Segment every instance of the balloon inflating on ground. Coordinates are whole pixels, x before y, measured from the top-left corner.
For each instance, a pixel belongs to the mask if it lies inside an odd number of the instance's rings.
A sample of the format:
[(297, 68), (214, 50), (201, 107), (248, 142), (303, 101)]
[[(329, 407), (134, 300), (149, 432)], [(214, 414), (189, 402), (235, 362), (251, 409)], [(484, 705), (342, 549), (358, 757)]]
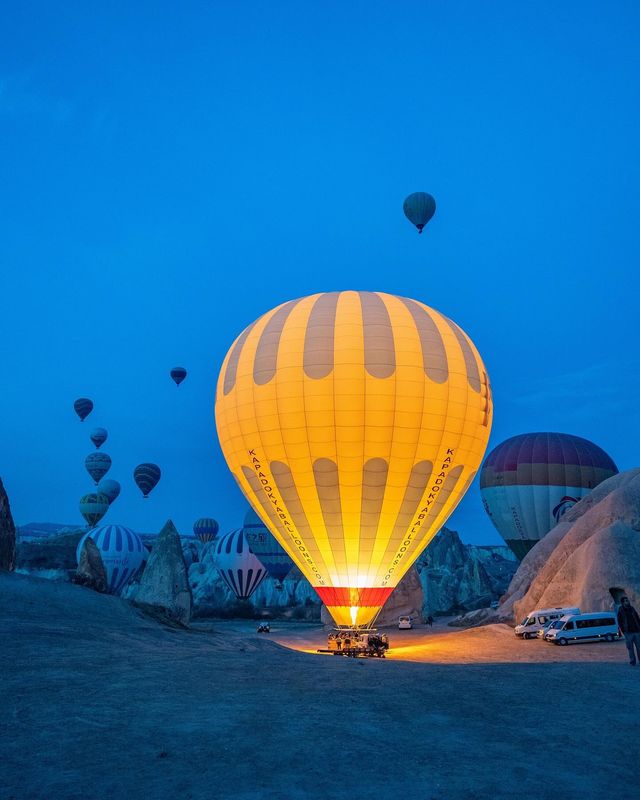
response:
[(450, 319), (418, 301), (377, 292), (344, 291), (318, 294), (281, 304), (242, 331), (227, 354), (219, 376), (216, 401), (216, 425), (223, 453), (233, 476), (265, 525), (308, 579), (338, 625), (370, 626), (398, 582), (444, 523), (467, 490), (482, 461), (491, 429), (492, 405), (489, 381), (482, 359), (468, 336)]

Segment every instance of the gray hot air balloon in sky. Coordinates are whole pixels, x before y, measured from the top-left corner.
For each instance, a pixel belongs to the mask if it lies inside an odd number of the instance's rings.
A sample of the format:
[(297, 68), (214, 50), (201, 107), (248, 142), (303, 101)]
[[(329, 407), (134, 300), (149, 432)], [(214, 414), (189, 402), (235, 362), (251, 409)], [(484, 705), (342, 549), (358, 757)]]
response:
[(85, 466), (88, 472), (93, 479), (96, 485), (101, 480), (111, 467), (111, 459), (109, 455), (101, 451), (99, 452), (94, 452), (88, 455), (85, 460)]
[(119, 495), (121, 490), (121, 486), (119, 482), (115, 480), (105, 478), (99, 482), (97, 491), (106, 496), (110, 506)]
[(97, 449), (99, 449), (103, 443), (107, 440), (108, 436), (107, 430), (101, 427), (97, 427), (92, 430), (90, 434), (90, 439)]
[(410, 222), (415, 225), (420, 234), (426, 225), (435, 214), (436, 206), (435, 200), (432, 195), (424, 192), (416, 192), (411, 194), (404, 200), (403, 207), (405, 215)]

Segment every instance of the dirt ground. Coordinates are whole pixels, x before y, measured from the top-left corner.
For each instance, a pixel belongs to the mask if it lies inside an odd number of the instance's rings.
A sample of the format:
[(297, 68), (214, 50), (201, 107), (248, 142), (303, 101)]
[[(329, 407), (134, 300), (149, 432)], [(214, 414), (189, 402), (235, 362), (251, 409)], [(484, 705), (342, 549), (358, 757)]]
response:
[(324, 632), (307, 625), (276, 625), (271, 637), (259, 636), (251, 624), (215, 623), (189, 631), (167, 629), (143, 617), (125, 602), (80, 588), (0, 572), (0, 799), (11, 800), (84, 798), (280, 800), (391, 797), (407, 793), (420, 800), (561, 798), (603, 798), (613, 793), (637, 797), (637, 780), (628, 757), (637, 750), (640, 668), (629, 668), (623, 644), (580, 645), (561, 649), (535, 641), (519, 642), (508, 628), (392, 632), (393, 652), (388, 660), (353, 660), (300, 652), (324, 641)]

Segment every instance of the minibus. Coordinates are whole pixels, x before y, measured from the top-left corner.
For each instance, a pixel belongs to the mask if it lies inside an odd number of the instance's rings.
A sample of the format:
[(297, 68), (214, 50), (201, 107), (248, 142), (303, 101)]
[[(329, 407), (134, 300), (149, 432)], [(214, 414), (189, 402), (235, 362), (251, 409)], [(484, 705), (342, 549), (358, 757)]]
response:
[(543, 636), (546, 642), (563, 646), (574, 642), (601, 640), (612, 642), (618, 638), (618, 624), (614, 612), (594, 612), (590, 613), (566, 615), (559, 620), (554, 620)]
[(566, 608), (556, 607), (551, 608), (535, 610), (529, 613), (521, 623), (515, 627), (515, 635), (524, 639), (529, 639), (536, 638), (538, 630), (543, 629), (550, 621), (559, 619), (566, 615), (580, 613), (580, 608)]

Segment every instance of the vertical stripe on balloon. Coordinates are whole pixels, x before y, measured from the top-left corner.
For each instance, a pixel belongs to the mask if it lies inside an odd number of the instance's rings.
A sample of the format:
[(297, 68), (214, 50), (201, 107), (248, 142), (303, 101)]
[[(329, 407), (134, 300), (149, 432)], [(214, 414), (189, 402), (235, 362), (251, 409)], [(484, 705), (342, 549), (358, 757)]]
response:
[(224, 386), (223, 390), (225, 395), (229, 394), (235, 385), (238, 365), (241, 353), (247, 338), (259, 320), (258, 319), (247, 327), (240, 335), (236, 341), (230, 353), (225, 372), (224, 382)]
[(363, 318), (364, 354), (364, 362), (366, 371), (373, 377), (384, 379), (390, 377), (395, 372), (396, 364), (396, 358), (393, 331), (387, 308), (382, 298), (374, 292), (358, 292), (360, 300)]
[(294, 300), (286, 303), (278, 308), (265, 325), (258, 342), (254, 360), (254, 367), (253, 372), (254, 382), (258, 385), (264, 385), (272, 380), (276, 372), (278, 351), (283, 328), (291, 312), (300, 301)]
[(334, 337), (337, 306), (340, 292), (330, 292), (319, 296), (312, 308), (307, 325), (304, 342), (303, 365), (305, 374), (311, 379), (320, 379), (326, 377), (334, 370)]
[(478, 365), (470, 343), (467, 337), (459, 327), (451, 320), (443, 316), (443, 318), (454, 334), (461, 348), (467, 373), (467, 379), (470, 387), (476, 392), (480, 392), (481, 387), (480, 380), (480, 373)]
[(406, 298), (398, 298), (406, 307), (411, 314), (419, 336), (421, 345), (424, 371), (427, 376), (436, 383), (443, 383), (448, 380), (449, 374), (447, 355), (440, 331), (433, 319), (423, 306), (413, 300)]

